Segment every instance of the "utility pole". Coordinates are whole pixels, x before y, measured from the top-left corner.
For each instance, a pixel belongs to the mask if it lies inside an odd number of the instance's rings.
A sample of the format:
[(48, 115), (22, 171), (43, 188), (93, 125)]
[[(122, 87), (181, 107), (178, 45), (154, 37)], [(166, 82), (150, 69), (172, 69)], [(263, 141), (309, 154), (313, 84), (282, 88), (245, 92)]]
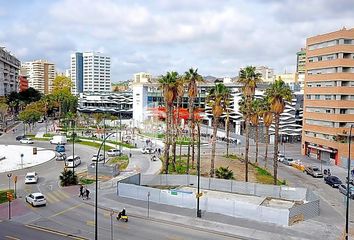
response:
[(351, 125), (350, 128), (350, 130), (348, 138), (348, 156), (347, 175), (347, 183), (346, 202), (346, 226), (345, 230), (346, 232), (345, 239), (348, 240), (349, 238), (348, 234), (349, 230), (349, 207), (350, 189), (349, 185), (350, 181), (350, 176), (351, 158), (351, 143), (352, 131), (353, 125)]

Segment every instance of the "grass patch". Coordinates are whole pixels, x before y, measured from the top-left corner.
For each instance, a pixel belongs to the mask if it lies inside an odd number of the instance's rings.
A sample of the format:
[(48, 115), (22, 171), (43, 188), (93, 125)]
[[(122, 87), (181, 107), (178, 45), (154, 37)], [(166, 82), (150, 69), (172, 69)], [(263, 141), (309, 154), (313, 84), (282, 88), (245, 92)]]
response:
[(225, 155), (222, 156), (228, 159), (241, 160), (239, 161), (243, 160), (239, 155), (231, 154), (227, 155), (229, 156)]
[(29, 133), (31, 134), (26, 134), (25, 136), (29, 138), (31, 138), (35, 137), (35, 134)]
[(122, 171), (126, 169), (129, 163), (129, 159), (128, 155), (123, 154), (123, 155), (115, 157), (109, 160), (107, 163), (112, 165), (117, 164), (119, 165), (119, 171), (120, 169)]
[[(256, 172), (256, 176), (257, 182), (264, 184), (273, 184), (274, 182), (274, 177), (266, 170), (260, 167), (256, 166), (252, 164), (251, 165), (255, 168)], [(283, 181), (277, 180), (277, 185), (286, 185), (286, 181), (285, 180)]]
[(94, 179), (82, 178), (80, 178), (79, 183), (84, 185), (88, 185), (93, 183), (96, 181)]
[[(187, 172), (187, 155), (182, 155), (180, 160), (179, 156), (176, 156), (176, 168), (174, 171), (173, 166), (173, 157), (170, 157), (168, 170), (169, 172), (169, 174), (186, 174)], [(189, 162), (190, 160), (189, 169), (189, 174), (192, 175), (197, 175), (196, 162), (194, 168), (191, 168), (191, 162), (192, 164), (191, 157), (190, 156)], [(162, 156), (161, 158), (162, 163), (163, 161), (163, 166), (161, 170), (161, 173), (164, 173), (166, 168), (165, 166), (165, 162)]]
[[(7, 196), (7, 192), (10, 190), (0, 190), (0, 204), (5, 203), (3, 202), (8, 202)], [(10, 193), (11, 191), (14, 196), (14, 192), (11, 188)]]
[[(135, 148), (135, 146), (134, 145), (121, 142), (118, 142), (110, 140), (106, 140), (106, 142), (119, 145), (120, 146), (128, 148)], [(91, 137), (87, 137), (81, 136), (77, 138), (91, 140), (100, 141), (101, 143), (102, 139)]]
[(165, 138), (165, 134), (163, 133), (154, 134), (152, 133), (143, 133), (142, 135), (146, 137), (156, 138), (161, 139)]
[(48, 137), (49, 138), (55, 136), (53, 135), (55, 134), (47, 133), (42, 136), (44, 137)]
[(38, 138), (34, 137), (31, 139), (39, 141), (48, 141), (51, 139), (47, 138)]
[[(81, 141), (77, 142), (79, 144), (92, 147), (99, 148), (101, 144), (101, 143), (92, 142), (84, 141), (83, 141), (79, 140)], [(105, 145), (104, 148), (102, 147), (102, 150), (105, 149), (105, 151), (107, 151), (111, 149), (112, 149), (112, 147)]]

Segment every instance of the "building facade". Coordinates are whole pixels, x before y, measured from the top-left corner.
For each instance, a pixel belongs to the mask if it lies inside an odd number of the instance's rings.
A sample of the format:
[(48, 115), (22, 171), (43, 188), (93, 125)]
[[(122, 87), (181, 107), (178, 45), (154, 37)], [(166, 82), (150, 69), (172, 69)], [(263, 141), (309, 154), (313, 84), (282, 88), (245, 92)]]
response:
[(24, 76), (20, 75), (19, 78), (19, 92), (22, 92), (28, 89), (28, 81), (26, 76)]
[(256, 72), (261, 74), (263, 76), (261, 77), (263, 81), (264, 82), (270, 83), (273, 82), (275, 77), (274, 73), (274, 69), (270, 68), (266, 66), (260, 66), (256, 67)]
[(18, 59), (3, 48), (0, 47), (0, 97), (5, 96), (12, 92), (17, 92), (18, 90), (18, 78), (20, 66), (20, 62)]
[[(354, 124), (354, 28), (348, 30), (344, 28), (341, 30), (308, 38), (306, 46), (306, 69), (304, 95), (304, 116), (302, 144), (302, 153), (318, 159), (322, 161), (327, 161), (340, 166), (346, 167), (348, 159), (348, 147), (349, 131), (350, 125)], [(354, 159), (354, 152), (352, 150), (351, 159)]]
[(297, 57), (296, 73), (299, 74), (305, 74), (306, 55), (306, 49), (302, 47), (300, 51), (296, 53)]
[(111, 73), (110, 69), (111, 65), (111, 61), (110, 57), (97, 52), (85, 52), (83, 53), (77, 52), (72, 54), (71, 55), (71, 61), (70, 76), (73, 84), (72, 91), (73, 94), (78, 94), (86, 92), (111, 92)]
[(53, 82), (56, 76), (55, 65), (56, 64), (51, 63), (46, 60), (34, 60), (36, 61), (26, 62), (21, 65), (21, 75), (27, 76), (28, 83), (28, 87), (31, 87), (39, 91), (40, 93), (45, 94), (49, 94), (52, 92), (53, 86)]

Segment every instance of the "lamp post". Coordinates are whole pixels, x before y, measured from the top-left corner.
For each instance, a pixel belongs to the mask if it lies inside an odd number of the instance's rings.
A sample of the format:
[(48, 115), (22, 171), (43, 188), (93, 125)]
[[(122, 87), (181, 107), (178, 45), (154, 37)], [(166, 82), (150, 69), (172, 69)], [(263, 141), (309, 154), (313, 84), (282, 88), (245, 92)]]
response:
[(200, 218), (201, 218), (200, 201), (200, 156), (201, 152), (200, 150), (201, 146), (200, 129), (200, 123), (197, 123), (198, 133), (198, 151), (197, 168), (198, 175), (197, 192), (197, 217)]
[(102, 147), (107, 139), (113, 134), (113, 132), (104, 137), (104, 138), (101, 144), (100, 145), (96, 158), (95, 169), (95, 240), (98, 240), (98, 165), (99, 155), (102, 148)]
[(349, 150), (348, 148), (348, 153), (347, 178), (347, 184), (346, 201), (346, 227), (345, 231), (346, 231), (345, 239), (347, 240), (349, 239), (348, 235), (349, 227), (349, 197), (350, 193), (349, 188), (350, 177), (351, 155), (351, 143), (352, 131), (353, 125), (350, 125), (350, 130), (348, 138), (348, 144)]
[(73, 163), (73, 180), (75, 177), (75, 133), (74, 129), (75, 125), (75, 120), (71, 120), (72, 122), (72, 142), (73, 140), (72, 149), (73, 153), (72, 155), (74, 160)]
[[(10, 221), (11, 217), (11, 201), (9, 197), (8, 202), (8, 218)], [(7, 175), (8, 179), (8, 187), (10, 193), (10, 186), (11, 188), (10, 184), (12, 175), (12, 173), (8, 173)]]

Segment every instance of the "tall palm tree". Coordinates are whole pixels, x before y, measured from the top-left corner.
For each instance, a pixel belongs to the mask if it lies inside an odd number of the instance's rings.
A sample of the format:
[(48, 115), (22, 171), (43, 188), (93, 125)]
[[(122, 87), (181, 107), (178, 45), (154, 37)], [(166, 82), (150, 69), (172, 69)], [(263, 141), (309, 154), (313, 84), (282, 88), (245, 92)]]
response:
[(177, 72), (171, 71), (173, 72), (167, 72), (167, 74), (162, 76), (159, 80), (160, 85), (163, 91), (164, 101), (165, 101), (166, 113), (166, 122), (165, 143), (164, 151), (165, 167), (165, 173), (168, 174), (169, 160), (169, 153), (171, 142), (171, 127), (173, 124), (173, 104), (176, 99), (177, 94), (176, 93), (176, 82), (179, 77)]
[(244, 101), (245, 107), (244, 116), (246, 128), (245, 131), (246, 138), (245, 153), (245, 181), (248, 182), (248, 164), (249, 142), (249, 133), (251, 102), (253, 97), (255, 93), (255, 89), (258, 83), (262, 82), (261, 78), (261, 74), (260, 73), (256, 73), (256, 68), (252, 66), (248, 66), (245, 68), (240, 70), (239, 75), (237, 82), (242, 84), (243, 85), (242, 90), (244, 97)]
[(260, 116), (262, 112), (261, 104), (261, 100), (259, 99), (253, 99), (252, 103), (251, 104), (251, 114), (250, 119), (251, 123), (255, 129), (256, 150), (255, 162), (257, 165), (258, 161), (259, 142), (259, 140), (258, 142), (259, 136), (259, 131), (258, 126), (259, 128), (259, 122)]
[[(185, 90), (185, 82), (186, 82), (184, 77), (180, 77), (176, 82), (176, 88), (177, 108), (177, 114), (175, 128), (175, 134), (173, 146), (173, 154), (174, 168), (175, 170), (176, 158), (176, 141), (182, 132), (181, 128), (180, 127), (181, 123), (180, 118), (180, 110), (182, 103), (183, 98)], [(179, 159), (181, 162), (181, 158), (182, 146), (180, 143), (179, 150)]]
[(229, 141), (230, 125), (230, 110), (228, 109), (226, 109), (226, 118), (225, 122), (226, 134), (226, 141), (227, 139), (226, 145), (227, 143), (226, 151), (226, 155), (228, 158), (229, 154)]
[(279, 79), (277, 80), (266, 89), (266, 95), (268, 98), (270, 104), (270, 108), (274, 115), (275, 128), (275, 132), (274, 155), (273, 159), (274, 179), (274, 185), (277, 185), (277, 176), (278, 160), (277, 162), (278, 157), (279, 127), (280, 115), (284, 110), (286, 102), (284, 101), (291, 101), (292, 97), (292, 93), (288, 85), (285, 84), (283, 80), (279, 77)]
[(213, 118), (213, 132), (212, 145), (211, 160), (210, 177), (214, 177), (215, 173), (215, 161), (216, 143), (217, 129), (219, 121), (220, 116), (225, 112), (229, 104), (230, 93), (228, 88), (223, 84), (219, 83), (221, 84), (217, 84), (211, 89), (207, 98), (208, 105), (212, 108)]
[[(189, 128), (191, 140), (192, 151), (191, 155), (192, 161), (192, 168), (194, 167), (195, 153), (195, 148), (194, 144), (195, 136), (194, 132), (195, 126), (194, 111), (194, 107), (195, 99), (197, 95), (197, 84), (198, 82), (202, 82), (203, 80), (202, 76), (197, 73), (198, 69), (196, 69), (190, 68), (185, 74), (184, 78), (188, 84), (189, 107)], [(187, 166), (187, 175), (189, 172), (189, 155), (188, 153)]]
[(265, 162), (264, 166), (266, 170), (267, 168), (268, 158), (268, 154), (269, 136), (269, 128), (271, 125), (273, 121), (273, 114), (270, 110), (270, 104), (267, 97), (265, 95), (262, 100), (261, 109), (262, 107), (262, 114), (263, 124), (266, 129), (265, 136), (266, 145), (264, 161)]

